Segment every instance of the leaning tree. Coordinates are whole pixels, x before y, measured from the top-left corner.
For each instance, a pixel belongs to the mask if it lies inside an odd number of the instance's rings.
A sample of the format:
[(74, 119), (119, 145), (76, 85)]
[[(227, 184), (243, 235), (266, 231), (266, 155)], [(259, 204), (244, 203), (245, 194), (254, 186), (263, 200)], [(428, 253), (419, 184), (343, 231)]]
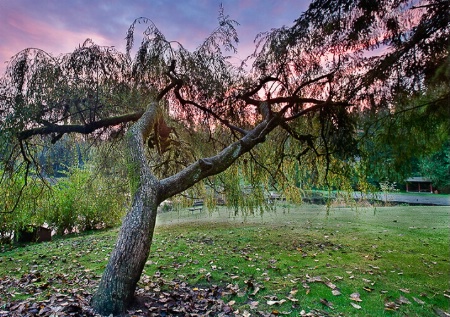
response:
[[(403, 113), (420, 109), (433, 115), (437, 124), (442, 113), (447, 117), (449, 63), (448, 54), (449, 23), (447, 11), (449, 0), (412, 1), (316, 0), (292, 25), (257, 35), (255, 53), (240, 66), (232, 65), (226, 55), (235, 51), (238, 40), (234, 21), (220, 11), (219, 25), (195, 51), (188, 51), (179, 42), (170, 42), (150, 20), (141, 17), (132, 24), (127, 35), (127, 52), (122, 53), (111, 47), (101, 47), (88, 40), (72, 53), (56, 57), (37, 49), (25, 49), (12, 58), (0, 83), (1, 137), (4, 141), (2, 154), (3, 180), (16, 171), (27, 173), (38, 167), (34, 158), (34, 148), (45, 135), (54, 143), (67, 133), (90, 135), (104, 142), (123, 136), (127, 157), (127, 164), (132, 202), (121, 228), (116, 245), (92, 301), (93, 307), (102, 314), (122, 314), (130, 303), (150, 250), (158, 205), (163, 201), (188, 189), (203, 180), (220, 182), (220, 178), (211, 178), (238, 164), (247, 172), (237, 176), (266, 172), (273, 183), (291, 183), (292, 166), (304, 166), (308, 162), (321, 162), (323, 169), (309, 172), (310, 179), (317, 179), (317, 175), (339, 174), (349, 160), (357, 155), (358, 117), (375, 118), (396, 112)], [(146, 25), (140, 45), (134, 49), (135, 29), (139, 25)], [(426, 102), (408, 107), (404, 100), (420, 99), (426, 93)], [(248, 172), (249, 164), (256, 167)], [(255, 176), (255, 182), (263, 180)]]

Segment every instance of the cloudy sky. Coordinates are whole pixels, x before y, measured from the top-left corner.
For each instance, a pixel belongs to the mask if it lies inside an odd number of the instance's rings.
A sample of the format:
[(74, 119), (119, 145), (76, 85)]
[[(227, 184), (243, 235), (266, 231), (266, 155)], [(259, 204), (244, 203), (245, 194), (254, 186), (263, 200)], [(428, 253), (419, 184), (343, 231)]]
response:
[(124, 52), (126, 30), (137, 17), (146, 17), (153, 21), (169, 40), (176, 40), (192, 50), (216, 27), (220, 3), (222, 3), (226, 14), (240, 23), (237, 29), (240, 39), (237, 58), (244, 58), (252, 52), (254, 38), (260, 32), (284, 25), (292, 25), (293, 21), (307, 8), (310, 0), (135, 0), (101, 0), (0, 0), (0, 73), (4, 72), (8, 60), (17, 52), (28, 47), (36, 47), (56, 55), (69, 52), (89, 38), (99, 45), (114, 46)]

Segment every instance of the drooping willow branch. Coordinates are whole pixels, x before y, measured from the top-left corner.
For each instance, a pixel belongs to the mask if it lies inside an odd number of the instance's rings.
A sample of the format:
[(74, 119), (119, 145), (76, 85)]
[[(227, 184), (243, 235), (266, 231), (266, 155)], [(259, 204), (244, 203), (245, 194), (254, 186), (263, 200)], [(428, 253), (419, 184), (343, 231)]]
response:
[(20, 150), (24, 159), (25, 165), (24, 183), (22, 185), (15, 200), (14, 204), (10, 210), (4, 211), (0, 211), (1, 214), (5, 214), (12, 213), (15, 211), (19, 204), (21, 200), (24, 191), (27, 185), (27, 182), (30, 168), (31, 164), (31, 160), (29, 159), (22, 141), (18, 144), (20, 145)]

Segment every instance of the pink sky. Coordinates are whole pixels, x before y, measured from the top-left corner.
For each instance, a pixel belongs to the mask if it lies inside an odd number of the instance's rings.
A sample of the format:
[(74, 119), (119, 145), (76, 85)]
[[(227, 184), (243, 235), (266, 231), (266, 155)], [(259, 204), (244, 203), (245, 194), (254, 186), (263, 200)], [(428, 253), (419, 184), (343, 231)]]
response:
[(165, 35), (167, 39), (180, 41), (186, 48), (193, 49), (217, 26), (217, 19), (220, 3), (224, 6), (225, 14), (241, 23), (237, 28), (240, 39), (237, 58), (242, 59), (248, 56), (254, 47), (253, 40), (258, 33), (286, 25), (290, 26), (297, 17), (308, 8), (309, 0), (191, 0), (175, 1), (161, 0), (113, 1), (89, 1), (85, 0), (73, 1), (47, 0), (0, 0), (0, 75), (4, 72), (8, 60), (16, 53), (25, 48), (34, 47), (42, 49), (54, 55), (70, 52), (89, 37), (98, 45), (113, 46), (124, 52), (126, 31), (134, 19), (142, 16), (151, 19)]

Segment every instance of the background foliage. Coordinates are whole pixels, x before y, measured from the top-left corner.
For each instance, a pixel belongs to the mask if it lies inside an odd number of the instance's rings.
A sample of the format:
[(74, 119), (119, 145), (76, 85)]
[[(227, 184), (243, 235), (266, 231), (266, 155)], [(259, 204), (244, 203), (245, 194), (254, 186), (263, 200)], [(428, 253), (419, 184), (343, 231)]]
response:
[[(66, 171), (58, 170), (58, 175), (63, 175), (62, 177), (41, 179), (35, 175), (29, 175), (26, 179), (20, 174), (15, 174), (6, 180), (0, 183), (0, 194), (2, 198), (2, 206), (0, 234), (0, 238), (4, 238), (7, 243), (14, 232), (15, 238), (20, 230), (31, 230), (31, 226), (46, 226), (60, 234), (113, 227), (119, 225), (126, 208), (128, 200), (128, 185), (126, 180), (120, 172), (102, 165), (102, 160), (93, 160), (81, 167), (65, 167)], [(92, 158), (102, 154), (105, 150), (100, 147), (92, 154)], [(28, 186), (24, 186), (26, 181)]]

